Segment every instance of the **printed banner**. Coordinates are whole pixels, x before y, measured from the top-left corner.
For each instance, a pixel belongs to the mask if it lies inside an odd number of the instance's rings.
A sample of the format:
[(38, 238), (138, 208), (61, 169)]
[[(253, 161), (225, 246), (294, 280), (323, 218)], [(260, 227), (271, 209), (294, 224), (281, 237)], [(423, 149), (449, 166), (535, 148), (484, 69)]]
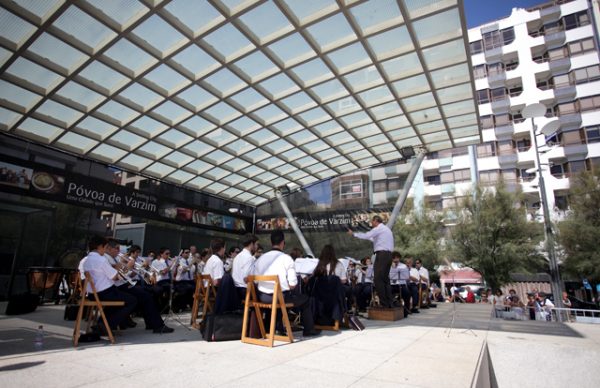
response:
[[(304, 213), (298, 213), (293, 215), (299, 228), (303, 231), (326, 232), (345, 231), (349, 228), (356, 230), (363, 231), (371, 229), (370, 222), (374, 215), (380, 215), (386, 224), (391, 212), (387, 209), (383, 210), (379, 209), (371, 209), (369, 210), (357, 210), (338, 212)], [(287, 218), (283, 216), (269, 216), (258, 218), (256, 222), (256, 233), (265, 233), (276, 229), (287, 230), (292, 230), (291, 226)]]
[(180, 224), (187, 224), (198, 225), (241, 233), (250, 230), (251, 223), (250, 219), (234, 217), (193, 207), (173, 200), (103, 180), (56, 170), (46, 166), (35, 165), (24, 161), (14, 160), (6, 161), (0, 160), (0, 190), (33, 196), (45, 199), (135, 216), (156, 219), (168, 220)]

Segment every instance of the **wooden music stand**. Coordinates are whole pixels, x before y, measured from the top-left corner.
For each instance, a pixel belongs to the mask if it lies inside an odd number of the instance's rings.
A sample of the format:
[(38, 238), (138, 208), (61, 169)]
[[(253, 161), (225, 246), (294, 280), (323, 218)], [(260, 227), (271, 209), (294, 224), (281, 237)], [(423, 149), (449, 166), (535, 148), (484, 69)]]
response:
[[(193, 303), (190, 323), (194, 328), (198, 329), (201, 323), (205, 318), (208, 312), (212, 313), (217, 294), (211, 276), (207, 274), (202, 274), (200, 275), (196, 275), (196, 286), (193, 298), (194, 299)], [(203, 304), (202, 311), (202, 321), (199, 323), (197, 322), (199, 309), (200, 300)]]
[[(103, 307), (120, 307), (125, 306), (125, 301), (101, 301), (98, 296), (96, 290), (93, 280), (89, 273), (85, 272), (85, 280), (81, 289), (81, 298), (79, 304), (79, 308), (75, 324), (73, 335), (73, 339), (74, 347), (77, 347), (81, 333), (80, 332), (81, 321), (84, 309), (87, 306), (91, 307), (88, 313), (88, 320), (86, 332), (89, 332), (92, 321), (96, 319), (98, 312), (99, 312), (111, 343), (114, 344), (115, 340), (111, 329), (106, 318)], [(88, 283), (92, 291), (93, 299), (88, 299), (88, 296), (86, 292)], [(77, 279), (76, 289), (81, 283), (81, 277), (78, 275)], [(92, 313), (94, 313), (94, 318), (91, 320)]]
[[(278, 276), (276, 275), (263, 275), (261, 276), (248, 276), (247, 288), (244, 309), (243, 323), (241, 341), (245, 343), (269, 347), (273, 347), (275, 340), (293, 343), (293, 335), (287, 311), (287, 308), (293, 307), (292, 303), (285, 303)], [(271, 303), (263, 303), (258, 300), (255, 285), (257, 281), (268, 282), (274, 282), (274, 287), (272, 301)], [(248, 324), (250, 316), (250, 308), (254, 308), (255, 313), (260, 331), (261, 338), (252, 338), (248, 336)], [(281, 311), (283, 322), (287, 335), (277, 335), (275, 332), (277, 309)], [(271, 315), (269, 333), (266, 332), (262, 313), (261, 309), (271, 309)]]

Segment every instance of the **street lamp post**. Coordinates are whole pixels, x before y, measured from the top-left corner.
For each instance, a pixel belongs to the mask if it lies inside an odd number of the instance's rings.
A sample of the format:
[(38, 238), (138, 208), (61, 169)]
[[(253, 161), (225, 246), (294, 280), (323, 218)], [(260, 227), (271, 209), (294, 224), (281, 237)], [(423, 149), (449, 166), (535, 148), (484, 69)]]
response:
[[(540, 154), (537, 139), (538, 134), (535, 122), (535, 117), (544, 117), (546, 112), (546, 106), (540, 103), (535, 103), (526, 106), (522, 111), (523, 118), (531, 118), (537, 167), (537, 172), (544, 219), (544, 225), (546, 248), (549, 260), (552, 290), (555, 306), (559, 308), (562, 307), (562, 289), (559, 269), (557, 261), (554, 240), (554, 234), (552, 228), (545, 184), (544, 177), (542, 173), (542, 165), (540, 161)], [(558, 119), (554, 119), (543, 126), (540, 133), (547, 134), (556, 132), (560, 125)], [(562, 321), (560, 313), (556, 315), (558, 321)]]

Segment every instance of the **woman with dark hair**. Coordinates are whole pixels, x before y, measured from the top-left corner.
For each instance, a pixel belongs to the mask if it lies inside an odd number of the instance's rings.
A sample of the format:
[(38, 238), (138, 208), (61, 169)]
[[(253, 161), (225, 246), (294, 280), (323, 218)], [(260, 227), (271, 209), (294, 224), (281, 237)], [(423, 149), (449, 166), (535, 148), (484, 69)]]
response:
[(343, 287), (347, 280), (347, 276), (346, 271), (342, 263), (336, 258), (335, 251), (332, 245), (328, 244), (323, 247), (319, 257), (319, 261), (309, 282), (310, 297), (313, 299), (314, 313), (314, 319), (317, 324), (329, 326), (334, 324), (335, 321), (340, 322), (346, 309), (346, 304), (347, 290)]
[(347, 275), (345, 270), (341, 262), (336, 258), (335, 251), (332, 245), (328, 244), (323, 247), (323, 248), (319, 257), (319, 261), (314, 271), (314, 276), (324, 276), (335, 275), (339, 277), (340, 280), (344, 285), (347, 281)]

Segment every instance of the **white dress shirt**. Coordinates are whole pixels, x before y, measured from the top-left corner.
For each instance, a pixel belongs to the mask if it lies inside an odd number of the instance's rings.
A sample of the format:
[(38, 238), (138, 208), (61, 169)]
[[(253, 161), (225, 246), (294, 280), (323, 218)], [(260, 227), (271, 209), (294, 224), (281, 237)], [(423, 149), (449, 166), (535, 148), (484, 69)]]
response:
[(177, 271), (175, 279), (177, 281), (188, 281), (193, 280), (193, 264), (191, 264), (192, 260), (188, 258), (188, 259), (181, 257), (178, 261)]
[[(410, 269), (410, 277), (415, 277), (413, 278), (419, 279), (420, 275), (418, 270), (416, 268), (412, 267)], [(417, 283), (420, 281), (415, 281), (411, 279), (408, 281), (411, 283)]]
[(399, 284), (402, 285), (408, 285), (409, 281), (410, 272), (408, 267), (407, 265), (403, 263), (399, 263), (397, 268), (399, 273)]
[(154, 259), (151, 264), (151, 267), (155, 270), (156, 274), (156, 281), (157, 283), (163, 280), (170, 280), (170, 270), (165, 273), (161, 273), (167, 268), (168, 268), (168, 264), (164, 259), (160, 258), (156, 259)]
[(373, 242), (373, 248), (374, 252), (381, 251), (387, 251), (392, 252), (394, 245), (394, 240), (392, 231), (384, 224), (380, 223), (374, 228), (368, 232), (364, 233), (358, 232), (354, 232), (352, 235), (360, 239), (369, 240)]
[[(104, 256), (107, 262), (111, 267), (116, 265), (120, 265), (119, 260), (119, 259), (113, 257), (107, 253), (105, 253)], [(119, 287), (127, 283), (120, 275), (117, 280), (114, 281), (115, 286)]]
[[(339, 278), (342, 282), (343, 283), (347, 281), (347, 274), (342, 263), (338, 261), (336, 264), (335, 270), (334, 271), (334, 275), (339, 277)], [(326, 267), (326, 273), (329, 274), (330, 272), (330, 267), (329, 263)]]
[[(253, 271), (255, 275), (278, 275), (282, 291), (288, 291), (297, 285), (297, 273), (296, 273), (293, 259), (288, 255), (283, 252), (274, 249), (260, 256), (255, 262)], [(258, 290), (267, 294), (273, 294), (274, 288), (274, 284), (270, 282), (258, 282)]]
[(210, 275), (213, 282), (219, 281), (223, 277), (224, 273), (224, 266), (223, 262), (219, 256), (213, 254), (207, 261), (203, 269), (202, 273)]
[(251, 252), (245, 248), (235, 257), (233, 261), (232, 270), (232, 276), (234, 283), (236, 287), (241, 287), (246, 288), (247, 286), (246, 282), (243, 280), (252, 273), (253, 266), (255, 259)]
[(390, 284), (393, 285), (399, 284), (399, 267), (392, 264), (392, 265), (390, 268), (389, 274)]
[[(109, 265), (105, 257), (94, 251), (91, 251), (80, 263), (80, 271), (83, 277), (86, 270), (90, 275), (94, 283), (96, 291), (99, 292), (103, 291), (115, 285), (113, 279), (117, 274), (117, 271)], [(92, 292), (91, 286), (88, 285), (86, 292)]]
[(429, 282), (429, 274), (428, 270), (424, 267), (421, 267), (418, 271), (422, 279), (421, 278), (421, 283), (424, 284), (428, 284)]

